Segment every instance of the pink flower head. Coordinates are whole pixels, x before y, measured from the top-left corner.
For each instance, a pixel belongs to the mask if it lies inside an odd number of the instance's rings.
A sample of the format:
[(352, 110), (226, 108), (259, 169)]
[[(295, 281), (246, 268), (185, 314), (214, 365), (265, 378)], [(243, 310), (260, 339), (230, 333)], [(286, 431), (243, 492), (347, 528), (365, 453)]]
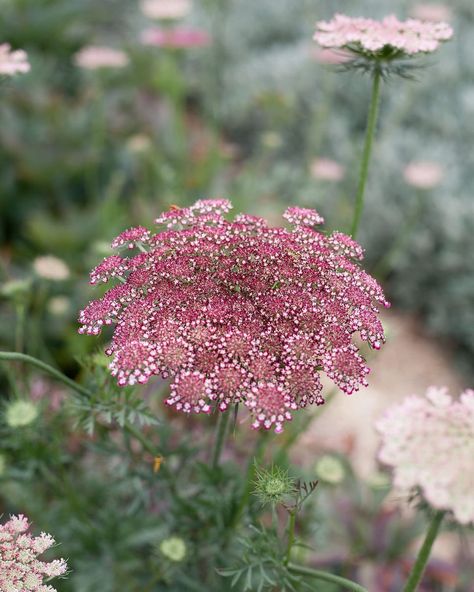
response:
[(312, 59), (321, 64), (334, 65), (343, 64), (352, 59), (353, 57), (349, 52), (340, 50), (336, 50), (328, 48), (324, 48), (316, 46), (312, 48), (311, 55)]
[(54, 538), (45, 533), (41, 533), (39, 537), (34, 537), (27, 532), (30, 526), (29, 521), (23, 515), (13, 516), (4, 524), (0, 526), (0, 590), (7, 592), (55, 592), (53, 586), (43, 583), (53, 577), (64, 575), (67, 570), (67, 565), (64, 559), (45, 562), (38, 559), (39, 556), (55, 544)]
[(368, 367), (351, 339), (356, 332), (376, 350), (385, 341), (376, 303), (388, 306), (380, 287), (356, 262), (362, 258), (362, 248), (351, 238), (339, 232), (325, 235), (314, 228), (324, 221), (314, 209), (291, 207), (283, 214), (290, 226), (273, 228), (262, 218), (241, 214), (230, 221), (225, 218), (231, 208), (229, 200), (199, 200), (188, 208), (173, 207), (155, 220), (163, 229), (140, 244), (142, 252), (129, 257), (111, 256), (93, 271), (93, 282), (119, 276), (122, 283), (112, 288), (100, 299), (92, 302), (80, 313), (81, 333), (98, 334), (104, 325), (116, 325), (108, 352), (112, 357), (110, 368), (120, 385), (144, 384), (155, 374), (172, 380), (171, 392), (166, 402), (182, 412), (207, 413), (216, 408), (224, 412), (233, 403), (242, 403), (251, 411), (254, 428), (273, 428), (278, 432), (296, 409), (312, 404), (322, 404), (320, 373), (324, 371), (348, 395), (367, 383)]
[(358, 55), (380, 59), (393, 59), (394, 57), (411, 56), (422, 53), (430, 53), (436, 50), (441, 42), (449, 40), (453, 33), (452, 28), (445, 22), (423, 22), (412, 18), (401, 22), (394, 15), (387, 16), (381, 21), (364, 18), (354, 18), (340, 14), (336, 14), (331, 21), (321, 21), (316, 24), (317, 29), (314, 38), (323, 48), (346, 50)]
[(464, 392), (458, 400), (453, 400), (445, 388), (430, 387), (424, 397), (412, 396), (405, 399), (402, 403), (390, 408), (383, 418), (375, 425), (382, 438), (382, 444), (378, 459), (394, 468), (394, 485), (408, 492), (414, 488), (419, 488), (424, 498), (432, 507), (453, 512), (455, 519), (463, 525), (474, 521), (474, 400), (474, 391), (470, 390)]
[(173, 20), (182, 18), (188, 14), (191, 11), (192, 5), (190, 0), (143, 0), (140, 4), (143, 14), (147, 17), (153, 19)]
[(30, 66), (26, 52), (22, 50), (11, 51), (11, 47), (8, 43), (0, 44), (0, 75), (12, 76), (18, 73), (25, 73), (30, 70)]
[(318, 179), (337, 182), (343, 179), (345, 174), (345, 168), (336, 161), (326, 158), (316, 158), (311, 164), (310, 171), (313, 178)]
[(440, 184), (444, 175), (444, 170), (439, 163), (427, 161), (416, 161), (407, 165), (403, 173), (404, 178), (407, 183), (415, 187), (422, 189), (432, 189)]
[(186, 27), (161, 28), (153, 27), (143, 31), (141, 35), (141, 41), (144, 45), (148, 45), (173, 49), (183, 49), (203, 47), (209, 46), (211, 42), (211, 38), (207, 32), (201, 29)]
[(84, 69), (93, 70), (104, 68), (119, 68), (127, 66), (129, 62), (128, 54), (120, 50), (108, 47), (92, 46), (88, 46), (81, 49), (75, 56), (75, 61), (76, 65)]

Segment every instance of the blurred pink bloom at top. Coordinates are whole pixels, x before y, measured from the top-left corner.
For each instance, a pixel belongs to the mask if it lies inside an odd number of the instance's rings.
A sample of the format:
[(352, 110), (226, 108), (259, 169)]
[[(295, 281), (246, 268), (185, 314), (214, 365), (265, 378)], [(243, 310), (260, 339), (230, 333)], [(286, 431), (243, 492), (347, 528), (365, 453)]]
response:
[(331, 181), (339, 181), (343, 179), (345, 174), (345, 168), (335, 161), (327, 158), (317, 158), (311, 163), (310, 170), (311, 174), (314, 178)]
[(141, 35), (141, 40), (143, 44), (147, 45), (177, 49), (181, 49), (197, 47), (204, 47), (210, 45), (211, 39), (208, 33), (201, 29), (187, 27), (161, 28), (155, 27), (144, 30)]
[(452, 28), (445, 22), (423, 22), (412, 18), (401, 22), (393, 15), (387, 16), (381, 21), (364, 18), (353, 18), (337, 13), (331, 21), (319, 21), (316, 25), (317, 29), (314, 38), (323, 48), (344, 49), (379, 57), (381, 51), (388, 47), (405, 55), (414, 55), (420, 53), (429, 53), (435, 51), (441, 42), (449, 40), (453, 33)]
[(407, 183), (415, 187), (422, 189), (430, 189), (439, 185), (443, 179), (444, 171), (442, 167), (437, 162), (423, 161), (416, 161), (409, 164), (404, 170), (404, 178)]
[(333, 65), (342, 64), (352, 59), (352, 55), (347, 52), (340, 50), (337, 51), (329, 48), (313, 47), (311, 53), (311, 57), (316, 61), (323, 64)]
[(4, 524), (0, 526), (0, 590), (6, 592), (55, 592), (55, 588), (45, 583), (51, 578), (60, 576), (65, 574), (67, 570), (67, 565), (64, 559), (47, 562), (39, 560), (38, 557), (53, 546), (56, 542), (52, 536), (43, 532), (38, 537), (34, 537), (28, 533), (30, 526), (28, 519), (24, 515), (13, 516)]
[(103, 68), (118, 68), (127, 66), (129, 62), (129, 59), (126, 53), (120, 50), (108, 47), (96, 46), (88, 46), (81, 49), (75, 56), (75, 64), (81, 68), (93, 70)]
[(379, 456), (380, 461), (394, 468), (394, 485), (409, 493), (414, 488), (419, 488), (426, 501), (434, 508), (452, 511), (456, 520), (463, 525), (474, 521), (474, 391), (466, 390), (457, 401), (448, 395), (446, 388), (430, 387), (424, 397), (410, 396), (401, 403), (390, 408), (383, 418), (377, 422), (376, 427), (382, 438), (382, 444)]
[(142, 12), (146, 17), (153, 19), (165, 19), (163, 20), (180, 19), (190, 13), (192, 6), (190, 0), (143, 0), (140, 4)]
[(453, 15), (450, 7), (444, 4), (421, 3), (414, 6), (411, 11), (412, 17), (425, 21), (433, 21), (435, 22), (450, 21)]
[(5, 43), (0, 45), (0, 75), (4, 75), (11, 76), (17, 73), (25, 73), (30, 70), (30, 66), (26, 52), (22, 50), (11, 51), (11, 46), (7, 43)]

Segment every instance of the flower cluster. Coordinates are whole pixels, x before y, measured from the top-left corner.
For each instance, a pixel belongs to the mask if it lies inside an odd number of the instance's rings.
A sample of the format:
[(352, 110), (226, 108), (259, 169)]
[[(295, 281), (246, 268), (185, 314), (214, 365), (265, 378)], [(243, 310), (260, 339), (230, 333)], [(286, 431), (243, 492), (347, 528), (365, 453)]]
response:
[(456, 520), (463, 525), (474, 521), (474, 498), (472, 494), (474, 487), (474, 391), (465, 391), (458, 400), (453, 400), (447, 393), (447, 389), (431, 387), (427, 392), (425, 397), (411, 396), (402, 403), (391, 408), (377, 424), (377, 429), (382, 437), (382, 446), (378, 458), (384, 463), (394, 467), (394, 485), (407, 491), (419, 487), (425, 500), (434, 508), (452, 511)]
[(411, 19), (400, 21), (393, 15), (387, 16), (381, 21), (365, 18), (354, 18), (340, 14), (336, 14), (331, 21), (321, 21), (316, 24), (317, 30), (313, 38), (323, 47), (348, 51), (354, 54), (377, 59), (391, 59), (423, 53), (430, 53), (436, 50), (441, 42), (449, 40), (453, 33), (452, 28), (445, 22), (427, 22)]
[(22, 515), (13, 516), (4, 524), (0, 526), (0, 590), (7, 592), (55, 592), (55, 588), (43, 582), (50, 578), (60, 576), (67, 572), (67, 564), (63, 559), (45, 562), (36, 558), (55, 544), (53, 537), (43, 532), (36, 538), (27, 533), (30, 526), (27, 518)]
[(18, 73), (25, 73), (30, 70), (30, 66), (26, 52), (22, 50), (18, 50), (12, 51), (10, 44), (4, 43), (0, 45), (0, 75), (11, 76)]
[(141, 42), (145, 45), (175, 49), (180, 49), (197, 48), (209, 46), (211, 42), (211, 38), (207, 32), (201, 29), (181, 26), (177, 27), (170, 27), (166, 28), (152, 27), (145, 29), (141, 34)]
[(121, 282), (106, 292), (102, 298), (92, 302), (80, 313), (81, 333), (98, 334), (104, 325), (116, 325), (108, 354), (113, 356), (110, 368), (120, 385), (146, 383), (153, 374), (173, 378), (167, 403), (184, 412), (210, 412), (213, 406), (224, 412), (231, 403), (243, 403), (254, 416), (253, 428), (274, 428), (278, 432), (294, 410), (313, 403), (322, 404), (320, 371), (324, 371), (348, 395), (366, 384), (369, 370), (351, 337), (356, 332), (376, 350), (385, 339), (375, 302), (388, 306), (380, 287), (356, 262), (363, 257), (360, 245), (339, 231), (326, 235), (313, 228), (324, 221), (315, 210), (291, 207), (284, 214), (290, 228), (270, 228), (263, 218), (242, 214), (229, 221), (223, 216), (232, 208), (228, 200), (201, 200), (189, 208), (173, 207), (155, 221), (166, 229), (153, 236), (142, 228), (127, 230), (114, 241), (114, 245), (137, 245), (140, 252), (128, 258), (113, 254), (92, 271), (91, 282), (97, 284), (116, 276)]
[(121, 68), (127, 66), (129, 63), (129, 58), (127, 54), (121, 50), (108, 47), (94, 46), (88, 46), (82, 48), (75, 56), (75, 64), (80, 67), (87, 70), (95, 70), (103, 68)]

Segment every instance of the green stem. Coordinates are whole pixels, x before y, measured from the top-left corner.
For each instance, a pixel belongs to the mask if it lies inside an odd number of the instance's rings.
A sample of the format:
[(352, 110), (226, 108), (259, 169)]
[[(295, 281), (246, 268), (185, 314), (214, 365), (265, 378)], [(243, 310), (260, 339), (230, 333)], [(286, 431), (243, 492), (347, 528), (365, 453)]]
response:
[(320, 580), (337, 584), (343, 587), (343, 589), (355, 592), (368, 592), (366, 588), (348, 579), (326, 572), (289, 563), (287, 567), (289, 571), (295, 574), (309, 577)]
[(402, 592), (414, 592), (416, 591), (421, 580), (429, 558), (433, 544), (438, 534), (445, 512), (443, 511), (437, 511), (434, 515), (431, 521), (423, 543), (411, 572), (408, 580)]
[(288, 565), (290, 560), (291, 555), (291, 551), (294, 543), (295, 537), (296, 510), (294, 510), (289, 512), (288, 531), (288, 540), (286, 553), (284, 563), (284, 565)]
[(219, 461), (226, 435), (229, 418), (229, 412), (220, 412), (219, 415), (217, 424), (215, 440), (214, 445), (211, 462), (211, 465), (214, 470), (219, 466)]
[(0, 351), (0, 360), (24, 362), (32, 365), (42, 370), (66, 385), (80, 394), (89, 398), (93, 396), (92, 392), (70, 379), (61, 372), (50, 365), (38, 359), (28, 355), (16, 352), (8, 352)]
[(354, 214), (351, 229), (351, 234), (354, 239), (356, 237), (363, 209), (365, 189), (367, 180), (370, 160), (378, 115), (378, 110), (380, 99), (381, 72), (377, 69), (374, 74), (371, 99), (367, 122), (364, 146), (360, 170), (359, 182), (356, 197)]

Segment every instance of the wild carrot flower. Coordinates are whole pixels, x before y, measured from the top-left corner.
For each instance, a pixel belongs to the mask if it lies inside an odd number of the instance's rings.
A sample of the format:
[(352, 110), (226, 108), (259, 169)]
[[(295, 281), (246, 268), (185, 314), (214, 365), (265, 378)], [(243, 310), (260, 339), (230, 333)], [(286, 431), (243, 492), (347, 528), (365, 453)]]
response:
[(33, 263), (33, 268), (36, 274), (41, 278), (53, 281), (63, 281), (68, 279), (70, 275), (70, 270), (64, 261), (52, 255), (47, 255), (43, 256), (40, 256), (35, 259)]
[(417, 161), (408, 164), (403, 172), (404, 179), (408, 184), (420, 189), (431, 189), (439, 185), (443, 178), (444, 174), (443, 168), (437, 162), (423, 161)]
[(7, 43), (0, 44), (0, 75), (12, 76), (18, 73), (25, 73), (30, 70), (30, 66), (26, 52), (22, 50), (11, 50), (11, 46)]
[(310, 173), (313, 178), (318, 179), (337, 182), (343, 179), (345, 174), (345, 168), (336, 161), (326, 158), (317, 158), (310, 164)]
[(37, 405), (30, 401), (18, 399), (20, 400), (13, 401), (8, 404), (5, 409), (5, 420), (8, 426), (12, 428), (24, 427), (33, 423), (37, 419), (39, 412)]
[(382, 462), (393, 467), (395, 486), (407, 491), (418, 488), (428, 504), (437, 509), (451, 511), (458, 522), (464, 524), (474, 521), (474, 401), (474, 391), (470, 390), (463, 392), (458, 400), (453, 400), (445, 388), (430, 387), (424, 397), (410, 396), (401, 403), (389, 409), (385, 416), (375, 425), (382, 438), (382, 443), (379, 458)]
[(413, 19), (402, 21), (398, 20), (394, 15), (387, 16), (381, 21), (364, 18), (354, 18), (340, 14), (336, 14), (331, 21), (321, 21), (316, 24), (317, 30), (313, 38), (324, 48), (347, 50), (357, 55), (380, 59), (386, 59), (404, 56), (411, 56), (422, 53), (430, 53), (436, 50), (441, 42), (449, 40), (452, 36), (452, 29), (448, 24), (441, 22), (424, 22)]
[(4, 524), (0, 526), (0, 590), (7, 592), (55, 592), (55, 588), (46, 583), (50, 578), (63, 575), (67, 570), (67, 565), (64, 559), (45, 562), (38, 559), (40, 555), (55, 544), (53, 536), (42, 532), (38, 537), (34, 537), (27, 532), (31, 528), (28, 520), (24, 515), (13, 516)]
[(243, 403), (253, 415), (253, 427), (281, 430), (285, 420), (290, 420), (293, 411), (311, 404), (322, 404), (320, 372), (324, 371), (348, 395), (366, 384), (369, 370), (352, 339), (355, 332), (374, 349), (380, 348), (384, 335), (375, 303), (388, 304), (378, 283), (360, 268), (357, 262), (364, 256), (360, 245), (342, 233), (323, 234), (313, 228), (324, 221), (315, 210), (291, 207), (284, 213), (289, 228), (271, 228), (263, 218), (242, 214), (229, 221), (223, 217), (232, 207), (228, 200), (201, 200), (186, 208), (173, 207), (155, 221), (165, 229), (154, 236), (143, 227), (127, 230), (112, 242), (115, 247), (138, 247), (139, 252), (129, 257), (111, 255), (91, 272), (91, 283), (98, 284), (115, 277), (121, 282), (80, 312), (81, 333), (97, 335), (105, 325), (116, 325), (108, 352), (112, 358), (110, 369), (120, 385), (146, 383), (154, 374), (172, 378), (171, 393), (166, 402), (182, 412), (208, 413), (215, 407), (224, 412), (232, 403)]
[(144, 0), (139, 4), (144, 15), (149, 18), (154, 19), (173, 20), (182, 18), (190, 12), (192, 7), (190, 0)]

